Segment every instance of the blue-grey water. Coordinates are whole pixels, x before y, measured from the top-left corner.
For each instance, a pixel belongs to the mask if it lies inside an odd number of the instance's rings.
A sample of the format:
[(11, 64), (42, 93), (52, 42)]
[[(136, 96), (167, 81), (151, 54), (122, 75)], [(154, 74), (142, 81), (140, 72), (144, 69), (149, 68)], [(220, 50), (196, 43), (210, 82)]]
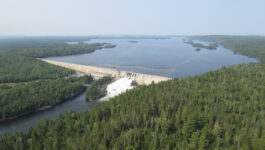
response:
[(65, 62), (86, 65), (90, 65), (102, 67), (117, 68), (115, 69), (121, 70), (132, 71), (150, 74), (172, 77), (187, 77), (205, 73), (206, 72), (219, 69), (224, 66), (230, 66), (235, 64), (239, 64), (251, 62), (258, 62), (258, 60), (254, 58), (250, 58), (246, 56), (235, 54), (232, 51), (220, 46), (215, 50), (200, 49), (202, 51), (196, 51), (194, 47), (183, 42), (185, 38), (181, 37), (177, 37), (169, 39), (133, 39), (134, 41), (138, 41), (138, 43), (129, 43), (130, 39), (92, 39), (87, 43), (104, 42), (115, 44), (116, 48), (98, 50), (93, 53), (84, 54), (59, 57), (52, 57), (46, 59)]
[[(219, 69), (224, 66), (228, 66), (236, 64), (240, 64), (250, 62), (257, 62), (259, 60), (245, 56), (234, 54), (229, 50), (219, 46), (217, 50), (213, 50), (201, 49), (201, 51), (196, 51), (194, 47), (183, 42), (184, 37), (175, 37), (177, 38), (165, 39), (133, 39), (133, 41), (138, 41), (138, 43), (129, 43), (130, 39), (92, 39), (87, 43), (100, 42), (108, 42), (116, 45), (116, 48), (98, 50), (93, 53), (60, 57), (47, 58), (47, 59), (78, 64), (98, 66), (114, 68), (121, 70), (133, 71), (150, 74), (172, 77), (186, 77), (204, 73), (213, 70)], [(81, 93), (81, 95), (72, 100), (68, 101), (49, 110), (25, 116), (16, 120), (6, 123), (0, 123), (0, 136), (6, 133), (10, 133), (12, 134), (21, 131), (25, 132), (31, 127), (35, 126), (36, 123), (44, 119), (55, 119), (59, 114), (70, 110), (81, 111), (89, 110), (98, 103), (85, 102), (85, 95)], [(71, 44), (76, 44), (73, 41)]]
[(0, 123), (0, 136), (5, 134), (6, 133), (14, 134), (15, 133), (19, 131), (25, 132), (26, 130), (27, 132), (30, 127), (34, 127), (36, 124), (37, 123), (44, 119), (54, 119), (60, 114), (62, 114), (66, 112), (67, 111), (73, 110), (77, 112), (81, 111), (85, 111), (90, 109), (92, 108), (100, 102), (87, 102), (85, 99), (85, 94), (83, 93), (77, 97), (72, 100), (69, 100), (48, 110), (27, 115), (12, 121), (3, 123)]

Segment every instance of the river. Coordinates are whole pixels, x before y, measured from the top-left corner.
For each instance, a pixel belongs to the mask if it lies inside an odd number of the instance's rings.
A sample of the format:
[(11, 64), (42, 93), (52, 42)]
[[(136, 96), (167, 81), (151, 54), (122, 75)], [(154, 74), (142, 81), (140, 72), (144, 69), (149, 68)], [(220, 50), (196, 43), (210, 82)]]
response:
[(69, 100), (48, 110), (43, 111), (24, 116), (20, 118), (9, 122), (1, 123), (0, 124), (0, 136), (5, 134), (6, 133), (14, 134), (15, 133), (19, 131), (26, 132), (30, 127), (34, 127), (36, 124), (37, 123), (44, 119), (54, 119), (61, 113), (63, 114), (64, 112), (72, 110), (79, 112), (80, 111), (84, 111), (88, 110), (92, 108), (96, 105), (100, 103), (101, 102), (87, 102), (85, 99), (85, 93), (83, 93), (81, 94), (72, 100)]
[[(230, 66), (235, 64), (239, 64), (251, 62), (258, 62), (258, 60), (254, 58), (250, 58), (246, 56), (235, 54), (232, 51), (220, 46), (215, 50), (202, 49), (197, 52), (193, 46), (183, 43), (184, 37), (176, 37), (169, 39), (92, 39), (87, 43), (100, 42), (105, 42), (115, 44), (116, 48), (98, 50), (93, 53), (68, 56), (46, 58), (46, 59), (71, 63), (86, 65), (99, 66), (113, 68), (120, 70), (132, 71), (149, 74), (171, 77), (185, 77), (197, 75), (213, 70), (217, 70), (224, 66)], [(36, 113), (22, 117), (16, 120), (0, 124), (0, 136), (6, 133), (10, 133), (12, 134), (21, 131), (25, 132), (31, 127), (32, 127), (38, 122), (44, 119), (55, 119), (59, 114), (70, 110), (79, 111), (85, 111), (94, 107), (94, 106), (100, 102), (86, 102), (84, 93), (75, 98), (46, 111)]]

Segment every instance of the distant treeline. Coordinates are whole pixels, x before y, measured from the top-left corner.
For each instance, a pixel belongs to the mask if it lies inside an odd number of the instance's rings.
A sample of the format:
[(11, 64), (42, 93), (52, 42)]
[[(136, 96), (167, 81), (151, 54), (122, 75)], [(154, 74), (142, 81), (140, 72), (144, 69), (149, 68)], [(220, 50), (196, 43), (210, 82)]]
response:
[(68, 69), (65, 69), (52, 65), (40, 61), (33, 58), (38, 58), (54, 56), (72, 55), (73, 54), (89, 53), (93, 52), (98, 49), (107, 48), (112, 48), (116, 46), (106, 43), (79, 44), (70, 45), (65, 42), (73, 41), (90, 40), (86, 37), (24, 37), (16, 38), (0, 39), (0, 82), (22, 82), (35, 80), (40, 79), (52, 79), (69, 75), (75, 72)]
[(219, 43), (225, 47), (226, 48), (230, 49), (235, 53), (237, 53), (251, 57), (258, 58), (260, 61), (265, 62), (265, 37), (263, 36), (223, 36), (219, 35), (221, 36), (194, 36), (188, 37), (191, 39), (204, 40), (206, 41)]
[(72, 70), (67, 69), (63, 68), (43, 62), (33, 58), (14, 54), (8, 54), (4, 53), (0, 55), (0, 83), (6, 83), (11, 82), (13, 83), (30, 81), (42, 79), (55, 79), (70, 75), (74, 73), (74, 71)]
[(0, 114), (0, 120), (4, 120), (18, 117), (26, 113), (33, 112), (44, 106), (54, 105), (81, 93), (85, 88), (82, 84), (90, 83), (92, 79), (91, 76), (87, 77), (74, 78), (70, 77), (75, 73), (75, 71), (46, 63), (35, 58), (54, 56), (58, 56), (93, 52), (98, 49), (115, 47), (113, 45), (106, 43), (80, 44), (70, 45), (65, 42), (87, 40), (89, 39), (82, 37), (61, 37), (63, 38), (55, 37), (40, 37), (32, 38), (25, 37), (23, 38), (18, 38), (0, 39)]
[(68, 45), (67, 42), (77, 42), (88, 41), (91, 39), (88, 37), (80, 37), (76, 36), (70, 37), (72, 36), (67, 37), (61, 36), (63, 37), (52, 37), (54, 36), (48, 37), (35, 37), (21, 36), (23, 37), (18, 37), (4, 38), (0, 39), (0, 50), (9, 50), (11, 49), (16, 50), (20, 50), (26, 48), (38, 48), (42, 47), (51, 48), (63, 46), (67, 46)]
[(205, 45), (201, 43), (195, 43), (191, 40), (184, 42), (193, 46), (192, 47), (198, 48), (198, 50), (201, 48), (210, 49), (208, 50), (217, 49), (218, 45), (219, 44), (213, 43), (211, 43), (207, 45)]
[(113, 45), (105, 43), (94, 43), (90, 44), (69, 44), (64, 46), (60, 46), (52, 48), (45, 47), (33, 48), (26, 48), (22, 50), (18, 51), (14, 51), (20, 55), (29, 56), (29, 57), (38, 58), (48, 57), (55, 56), (62, 56), (78, 54), (89, 53), (93, 52), (96, 50), (104, 48), (112, 48), (116, 46), (114, 45)]
[[(108, 43), (84, 43), (84, 41), (88, 41), (91, 40), (87, 37), (17, 37), (19, 38), (14, 38), (0, 39), (0, 51), (6, 51), (11, 53), (12, 54), (17, 54), (31, 57), (38, 58), (54, 56), (60, 56), (78, 54), (94, 52), (95, 50), (105, 48), (112, 48), (116, 46)], [(66, 44), (69, 42), (77, 42), (77, 44)]]

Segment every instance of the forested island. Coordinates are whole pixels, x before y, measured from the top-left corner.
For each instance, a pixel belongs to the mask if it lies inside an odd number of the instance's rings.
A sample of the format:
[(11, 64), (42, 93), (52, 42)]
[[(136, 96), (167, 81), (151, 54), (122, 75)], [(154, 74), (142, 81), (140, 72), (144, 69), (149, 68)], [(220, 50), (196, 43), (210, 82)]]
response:
[(131, 40), (127, 42), (131, 43), (138, 43), (138, 41), (133, 40)]
[(211, 43), (207, 45), (205, 45), (201, 43), (195, 43), (191, 40), (184, 42), (191, 45), (191, 46), (196, 48), (196, 51), (198, 51), (202, 48), (208, 49), (211, 50), (217, 49), (218, 45), (219, 44), (213, 43)]
[(244, 55), (251, 57), (258, 58), (260, 61), (265, 62), (265, 40), (264, 36), (223, 36), (219, 35), (221, 36), (191, 36), (187, 38), (201, 40), (218, 43), (231, 50), (236, 54), (236, 53)]
[(92, 83), (89, 88), (86, 92), (86, 100), (89, 101), (97, 100), (98, 99), (105, 96), (107, 94), (107, 90), (106, 89), (108, 84), (112, 82), (113, 80), (113, 78), (109, 76), (106, 76)]
[[(72, 111), (60, 116), (55, 120), (44, 120), (35, 127), (30, 129), (28, 133), (18, 133), (14, 135), (7, 134), (0, 139), (0, 149), (160, 149), (247, 149), (264, 150), (265, 144), (265, 131), (264, 127), (265, 121), (264, 117), (265, 99), (265, 37), (223, 36), (198, 36), (188, 38), (204, 40), (211, 42), (217, 42), (235, 52), (252, 57), (258, 58), (261, 63), (253, 63), (224, 67), (219, 70), (210, 72), (192, 77), (180, 79), (174, 79), (156, 84), (152, 84), (148, 86), (141, 86), (115, 97), (108, 102), (98, 105), (90, 111), (77, 113)], [(57, 74), (64, 74), (66, 71), (58, 71)]]

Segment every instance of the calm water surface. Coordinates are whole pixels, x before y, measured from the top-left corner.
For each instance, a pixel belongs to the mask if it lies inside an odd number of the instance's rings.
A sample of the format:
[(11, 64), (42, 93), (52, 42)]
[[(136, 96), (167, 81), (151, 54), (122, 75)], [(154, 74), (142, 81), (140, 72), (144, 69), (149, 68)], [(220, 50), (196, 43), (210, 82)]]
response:
[[(178, 37), (176, 38), (155, 40), (157, 39), (137, 39), (138, 43), (129, 43), (130, 39), (97, 39), (87, 42), (108, 42), (116, 45), (117, 47), (110, 49), (106, 49), (98, 50), (94, 53), (69, 56), (47, 58), (47, 59), (78, 64), (89, 65), (104, 67), (115, 68), (121, 70), (125, 70), (171, 77), (186, 77), (204, 73), (213, 70), (219, 69), (224, 66), (228, 66), (236, 64), (240, 64), (250, 62), (258, 62), (258, 60), (256, 59), (234, 54), (229, 50), (219, 46), (217, 50), (211, 50), (201, 49), (201, 51), (195, 51), (195, 48), (183, 42), (184, 38)], [(59, 105), (52, 109), (26, 116), (14, 121), (7, 123), (0, 123), (0, 135), (7, 133), (15, 133), (19, 131), (27, 131), (29, 127), (33, 126), (38, 122), (44, 119), (55, 119), (59, 114), (70, 110), (81, 111), (89, 110), (98, 103), (85, 102), (85, 95), (82, 94), (78, 97)]]
[(85, 97), (85, 93), (82, 94), (72, 100), (67, 101), (51, 109), (45, 111), (39, 112), (29, 115), (24, 116), (16, 120), (10, 122), (4, 123), (0, 123), (0, 136), (6, 134), (4, 133), (9, 133), (13, 134), (19, 131), (23, 131), (23, 132), (27, 131), (30, 127), (34, 127), (36, 124), (37, 123), (44, 119), (55, 119), (61, 112), (62, 114), (65, 113), (67, 111), (73, 110), (78, 112), (88, 110), (92, 108), (96, 105), (100, 103), (98, 102), (86, 102)]
[(89, 41), (88, 43), (101, 42), (106, 42), (111, 43), (116, 45), (117, 47), (110, 49), (104, 49), (95, 51), (94, 53), (77, 55), (58, 57), (52, 57), (46, 59), (72, 63), (86, 65), (90, 65), (102, 67), (117, 68), (115, 69), (121, 70), (132, 71), (144, 73), (164, 76), (171, 77), (185, 77), (192, 76), (205, 73), (206, 72), (219, 69), (224, 66), (230, 66), (235, 64), (239, 64), (251, 62), (258, 62), (257, 59), (235, 54), (231, 51), (221, 46), (219, 46), (217, 50), (213, 50), (201, 49), (201, 51), (196, 51), (194, 47), (183, 42), (185, 38), (181, 37), (175, 37), (177, 38), (165, 39), (137, 39), (138, 43), (129, 43), (130, 39), (94, 39)]

